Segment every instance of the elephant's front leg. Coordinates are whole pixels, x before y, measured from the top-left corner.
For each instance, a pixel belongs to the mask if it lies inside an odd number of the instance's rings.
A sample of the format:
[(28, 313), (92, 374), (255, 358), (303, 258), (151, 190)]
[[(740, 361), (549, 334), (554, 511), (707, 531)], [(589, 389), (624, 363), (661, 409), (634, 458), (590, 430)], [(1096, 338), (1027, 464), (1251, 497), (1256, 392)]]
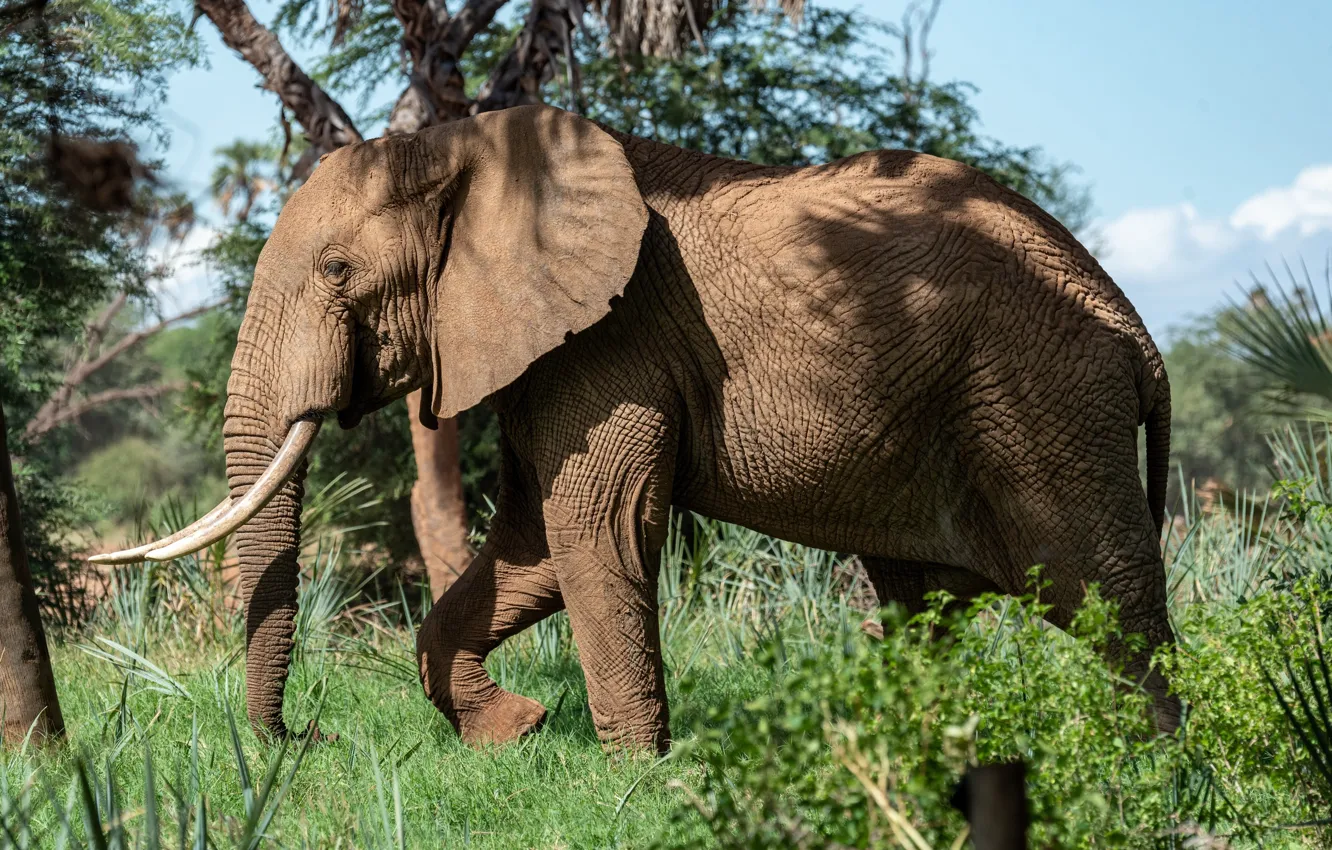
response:
[(507, 639), (564, 607), (551, 561), (501, 528), (493, 528), (487, 543), (465, 572), (436, 603), (421, 626), (416, 645), (422, 683), (430, 700), (449, 720), (466, 744), (477, 745), (510, 741), (539, 728), (547, 713), (539, 701), (501, 689), (482, 666), (487, 655)]
[[(599, 738), (609, 748), (645, 748), (660, 753), (669, 748), (670, 734), (658, 616), (658, 580), (661, 550), (667, 533), (673, 455), (642, 457), (663, 451), (661, 441), (642, 447), (641, 463), (632, 463), (594, 472), (577, 461), (566, 465), (544, 508), (548, 540), (587, 683), (589, 703)], [(592, 452), (579, 460), (596, 457)]]
[(558, 557), (557, 571), (586, 680), (590, 707), (599, 738), (608, 748), (644, 748), (663, 754), (670, 744), (669, 721), (658, 619), (657, 592), (659, 550), (644, 557), (627, 557), (620, 545), (602, 539), (566, 549)]

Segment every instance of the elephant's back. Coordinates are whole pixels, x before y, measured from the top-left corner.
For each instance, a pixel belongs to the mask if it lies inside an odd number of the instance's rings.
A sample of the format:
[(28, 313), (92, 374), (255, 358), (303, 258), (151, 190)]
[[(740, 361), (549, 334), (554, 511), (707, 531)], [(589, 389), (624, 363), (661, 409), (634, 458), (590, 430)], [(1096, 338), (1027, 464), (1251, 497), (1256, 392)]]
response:
[[(1002, 476), (1048, 433), (1130, 433), (1138, 420), (1143, 377), (1160, 371), (1159, 355), (1129, 302), (1074, 236), (1033, 204), (960, 163), (912, 153), (883, 150), (814, 168), (753, 170), (708, 192), (704, 223), (675, 227), (726, 374), (706, 443), (718, 449), (720, 502), (708, 500), (707, 509), (772, 501), (774, 529), (780, 517), (803, 514), (819, 527), (894, 528), (896, 540), (931, 539), (940, 519), (962, 511), (957, 494), (978, 492), (976, 470), (987, 468)], [(805, 534), (806, 541), (832, 545), (842, 534)], [(907, 548), (915, 557), (948, 555)]]
[(792, 327), (816, 327), (830, 319), (823, 335), (854, 326), (863, 334), (886, 336), (872, 345), (889, 344), (922, 328), (940, 345), (984, 344), (976, 330), (1020, 340), (1044, 337), (1130, 361), (1133, 368), (1153, 376), (1162, 371), (1160, 355), (1133, 305), (1085, 247), (1063, 225), (1036, 204), (974, 168), (955, 161), (909, 151), (882, 150), (863, 153), (827, 165), (750, 174), (739, 178), (710, 200), (715, 217), (733, 221), (741, 245), (750, 248), (746, 263), (767, 280), (755, 282), (763, 299), (784, 301)]

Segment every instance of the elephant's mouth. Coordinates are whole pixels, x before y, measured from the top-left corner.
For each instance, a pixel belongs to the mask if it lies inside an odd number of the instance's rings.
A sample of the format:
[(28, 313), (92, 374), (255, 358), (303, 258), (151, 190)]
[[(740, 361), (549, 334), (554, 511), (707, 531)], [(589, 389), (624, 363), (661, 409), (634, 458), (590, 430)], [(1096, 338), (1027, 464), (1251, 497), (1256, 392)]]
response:
[(337, 412), (337, 419), (340, 427), (345, 430), (348, 430), (356, 427), (364, 416), (366, 411), (361, 408), (354, 408), (349, 406)]
[(375, 373), (376, 352), (370, 350), (366, 343), (374, 339), (374, 334), (357, 326), (350, 346), (347, 366), (348, 370), (348, 403), (336, 412), (339, 425), (344, 430), (355, 428), (366, 414), (384, 405), (377, 399)]
[(345, 430), (356, 427), (365, 416), (387, 406), (400, 397), (401, 393), (395, 395), (384, 392), (372, 369), (362, 368), (358, 359), (357, 367), (352, 370), (347, 404), (335, 412), (340, 427)]

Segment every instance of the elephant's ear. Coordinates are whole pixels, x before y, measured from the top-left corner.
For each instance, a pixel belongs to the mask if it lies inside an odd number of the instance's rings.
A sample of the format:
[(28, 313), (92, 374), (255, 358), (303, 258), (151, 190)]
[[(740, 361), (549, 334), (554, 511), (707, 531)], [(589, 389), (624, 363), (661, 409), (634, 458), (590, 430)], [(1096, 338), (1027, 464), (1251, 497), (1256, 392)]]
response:
[(485, 114), (433, 130), (422, 153), (433, 161), (425, 169), (445, 166), (457, 176), (445, 189), (441, 218), (447, 222), (444, 266), (434, 292), (434, 370), (431, 408), (438, 417), (453, 416), (518, 378), (534, 360), (608, 314), (612, 297), (622, 293), (636, 265), (648, 214), (621, 144), (591, 122), (553, 107), (527, 106)]

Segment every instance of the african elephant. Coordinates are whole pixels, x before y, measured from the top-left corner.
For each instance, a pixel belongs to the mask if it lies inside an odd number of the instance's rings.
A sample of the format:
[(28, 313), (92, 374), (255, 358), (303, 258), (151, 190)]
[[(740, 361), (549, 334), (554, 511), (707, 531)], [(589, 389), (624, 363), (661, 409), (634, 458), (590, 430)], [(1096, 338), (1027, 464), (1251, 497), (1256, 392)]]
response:
[[(322, 420), (335, 415), (342, 427), (420, 387), (426, 425), (485, 401), (501, 422), (502, 480), (486, 545), (423, 622), (416, 645), (424, 690), (467, 742), (507, 741), (539, 727), (546, 711), (537, 701), (498, 688), (481, 663), (503, 640), (566, 608), (584, 668), (593, 720), (604, 742), (664, 749), (670, 741), (655, 590), (672, 505), (807, 545), (861, 555), (882, 598), (916, 606), (930, 586), (1022, 592), (1030, 565), (1045, 563), (1052, 622), (1067, 626), (1090, 581), (1120, 605), (1123, 625), (1153, 648), (1172, 642), (1160, 541), (1168, 463), (1170, 394), (1161, 356), (1131, 304), (1076, 238), (1034, 204), (965, 165), (908, 151), (873, 151), (815, 168), (768, 167), (709, 156), (622, 134), (554, 108), (530, 105), (332, 152), (286, 205), (260, 257), (228, 384), (224, 441), (231, 499), (177, 538), (128, 553), (172, 558), (236, 529), (246, 613), (248, 714), (255, 727), (283, 733), (283, 693), (293, 642), (303, 457)], [(1175, 727), (1180, 707), (1143, 653), (1125, 659), (1154, 695), (1160, 728)], [(1147, 486), (1139, 479), (1137, 426), (1146, 423)]]

